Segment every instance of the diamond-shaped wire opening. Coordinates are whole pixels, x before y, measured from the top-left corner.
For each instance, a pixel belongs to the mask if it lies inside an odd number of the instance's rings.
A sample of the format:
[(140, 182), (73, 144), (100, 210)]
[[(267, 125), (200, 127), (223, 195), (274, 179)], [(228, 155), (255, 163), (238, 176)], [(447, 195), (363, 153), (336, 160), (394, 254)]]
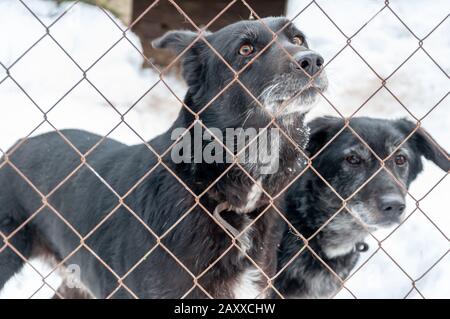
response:
[[(45, 264), (41, 263), (37, 260), (29, 260), (19, 252), (16, 252), (14, 246), (10, 244), (12, 246), (4, 249), (0, 249), (0, 257), (4, 258), (5, 257), (13, 261), (19, 259), (23, 261), (24, 272), (27, 276), (16, 274), (15, 278), (20, 283), (18, 285), (11, 281), (7, 283), (0, 293), (0, 298), (33, 298), (41, 296), (44, 298), (48, 298), (56, 294), (57, 288), (61, 281), (56, 278), (48, 281), (44, 279), (48, 269)], [(6, 296), (4, 295), (4, 291), (7, 291)], [(45, 293), (41, 292), (45, 289)]]
[[(409, 57), (411, 53), (415, 51), (418, 47), (416, 40), (402, 24), (396, 18), (387, 8), (376, 17), (368, 23), (364, 29), (353, 39), (351, 45), (373, 68), (380, 76), (385, 77), (395, 70), (395, 66), (399, 65)], [(369, 43), (373, 45), (370, 49), (361, 45), (360, 43)], [(375, 56), (383, 53), (382, 64)]]
[[(351, 291), (355, 291), (357, 298), (404, 298), (411, 288), (412, 279), (407, 276), (383, 251), (378, 250), (370, 260), (361, 268), (350, 277), (347, 280), (346, 285)], [(365, 291), (354, 289), (363, 283), (368, 289)], [(380, 273), (379, 270), (381, 266), (384, 272)], [(367, 293), (369, 290), (375, 292), (370, 294)]]
[[(96, 6), (91, 6), (80, 4), (70, 8), (50, 29), (50, 33), (53, 37), (72, 57), (79, 64), (81, 68), (86, 69), (90, 66), (111, 47), (122, 38), (122, 34), (121, 30), (117, 28), (110, 18), (103, 14), (101, 9)], [(66, 34), (68, 28), (79, 30), (75, 35), (77, 37), (67, 37)], [(93, 24), (90, 27), (85, 25), (81, 26), (81, 21), (88, 21)], [(128, 53), (122, 49), (121, 54)], [(120, 23), (117, 18), (113, 18), (118, 23)], [(116, 54), (116, 60), (120, 55)]]
[[(327, 65), (327, 74), (329, 78), (330, 87), (327, 91), (323, 93), (339, 110), (344, 116), (348, 117), (362, 107), (368, 101), (370, 102), (372, 98), (380, 89), (380, 80), (370, 69), (357, 55), (351, 48), (346, 47)], [(339, 72), (335, 71), (340, 65), (344, 65), (352, 62), (352, 67), (344, 72)], [(313, 109), (312, 113), (317, 114), (319, 106)], [(365, 92), (363, 95), (358, 92)], [(354, 81), (356, 77), (359, 81)]]
[[(448, 174), (443, 175), (441, 171), (434, 167), (429, 167), (432, 165), (426, 165), (425, 169), (431, 170), (435, 172), (436, 180), (438, 180), (434, 186), (430, 190), (427, 186), (427, 193), (422, 197), (418, 197), (420, 201), (420, 206), (421, 210), (426, 213), (426, 216), (438, 226), (440, 230), (449, 241), (450, 235), (450, 221), (448, 215), (442, 213), (442, 207), (446, 207), (449, 200), (448, 198), (444, 198), (438, 195), (444, 192), (442, 191), (448, 187), (450, 180), (448, 177)], [(433, 192), (434, 189), (438, 190)]]
[(439, 44), (446, 35), (446, 31), (445, 30), (449, 28), (450, 20), (448, 14), (444, 19), (431, 30), (423, 39), (423, 44), (422, 48), (425, 53), (429, 56), (439, 69), (445, 73), (448, 78), (449, 74), (450, 66), (448, 60), (444, 57), (448, 56), (448, 48), (443, 48)]
[[(170, 271), (171, 276), (178, 279), (176, 281), (181, 283), (186, 282), (193, 281), (192, 277), (166, 250), (159, 246), (156, 246), (154, 250), (143, 259), (141, 263), (137, 264), (125, 278), (124, 283), (131, 286), (138, 284), (144, 286), (152, 287), (152, 291), (158, 292), (158, 295), (154, 294), (150, 291), (144, 295), (138, 295), (139, 298), (151, 298), (160, 297), (165, 295), (170, 296), (176, 296), (176, 298), (182, 298), (188, 291), (192, 287), (184, 287), (180, 285), (167, 285), (167, 281), (161, 280), (164, 278), (152, 277), (151, 282), (150, 279), (142, 280), (142, 278), (146, 278), (146, 273), (148, 269), (159, 267), (160, 263), (164, 262), (166, 271)], [(207, 298), (210, 297), (206, 295), (198, 288), (203, 297)], [(160, 291), (163, 295), (159, 295)], [(116, 298), (117, 294), (113, 296)]]
[(416, 280), (416, 285), (420, 290), (426, 298), (446, 298), (448, 295), (448, 286), (445, 285), (446, 280), (442, 280), (442, 277), (448, 273), (450, 258), (449, 259), (450, 248), (446, 254), (436, 261), (434, 265), (425, 273), (421, 277)]
[[(136, 49), (126, 39), (121, 38), (94, 64), (86, 71), (86, 76), (90, 83), (113, 105), (124, 112), (133, 106), (125, 104), (130, 100), (137, 101), (149, 91), (147, 90), (152, 90), (159, 80), (156, 75), (147, 73), (146, 81), (140, 80), (141, 76), (140, 72), (135, 72), (139, 65), (138, 61), (142, 61), (142, 57)], [(128, 63), (116, 63), (117, 59), (124, 56), (124, 51), (128, 57)], [(113, 24), (111, 27), (117, 29)], [(116, 66), (121, 64), (121, 68)], [(141, 83), (137, 87), (136, 83)]]
[[(51, 38), (45, 37), (31, 50), (27, 54), (21, 58), (20, 62), (10, 68), (10, 75), (23, 90), (43, 111), (47, 111), (56, 103), (73, 87), (81, 80), (82, 73), (78, 68)], [(39, 87), (33, 84), (37, 82), (40, 83)], [(42, 61), (38, 65), (34, 61)], [(34, 69), (30, 76), (29, 70)], [(52, 59), (47, 59), (50, 53)]]
[[(86, 81), (83, 80), (72, 90), (47, 114), (47, 118), (50, 123), (59, 130), (62, 131), (66, 128), (78, 128), (104, 136), (108, 136), (114, 133), (116, 127), (121, 121), (121, 115), (111, 108), (101, 95)], [(96, 121), (97, 118), (103, 118), (103, 122)], [(124, 138), (119, 138), (119, 140), (124, 140)], [(83, 153), (88, 150), (84, 150)]]
[[(426, 114), (450, 92), (450, 83), (449, 79), (432, 61), (423, 51), (419, 50), (387, 81), (386, 85), (393, 94), (407, 106), (411, 113), (420, 118)], [(412, 80), (408, 78), (407, 74), (419, 74), (424, 77), (428, 77), (423, 81), (423, 87), (418, 87), (419, 92), (427, 92), (427, 96), (425, 99), (422, 94), (417, 94), (414, 99), (411, 96), (404, 88), (409, 87), (408, 83)]]
[[(0, 135), (0, 147), (5, 153), (10, 146), (17, 142), (17, 136), (25, 137), (35, 130), (43, 121), (42, 114), (15, 83), (11, 79), (7, 78), (4, 82), (0, 84), (0, 103), (5, 106), (9, 105), (15, 108), (11, 110), (5, 107), (2, 111), (2, 115), (0, 119), (0, 127), (5, 128)], [(10, 123), (19, 123), (19, 122), (23, 124), (15, 126), (7, 125)], [(26, 118), (22, 114), (27, 114)], [(8, 128), (8, 132), (5, 130)]]
[[(133, 106), (128, 109), (123, 113), (125, 122), (135, 130), (144, 140), (149, 141), (153, 138), (167, 131), (167, 128), (171, 126), (177, 118), (181, 108), (181, 104), (177, 97), (181, 96), (186, 90), (186, 86), (180, 82), (179, 76), (171, 73), (164, 76), (164, 80), (167, 84), (159, 82), (153, 87), (140, 99), (133, 102)], [(136, 136), (128, 138), (135, 143), (139, 143), (141, 139), (135, 139)], [(114, 131), (110, 136), (114, 139), (115, 133)], [(170, 87), (172, 92), (167, 88)]]
[[(383, 247), (401, 266), (404, 270), (414, 278), (418, 278), (430, 268), (448, 249), (448, 242), (444, 236), (436, 229), (420, 211), (416, 211), (413, 215), (398, 228), (387, 240), (383, 241)], [(423, 247), (424, 241), (428, 244), (426, 249), (419, 249), (416, 247)], [(416, 235), (413, 239), (408, 234), (414, 233)], [(409, 245), (405, 245), (405, 238), (408, 238)]]
[[(41, 39), (45, 37), (46, 32), (45, 27), (41, 24), (35, 18), (20, 1), (6, 1), (1, 4), (1, 10), (7, 12), (8, 10), (12, 14), (3, 16), (5, 25), (11, 26), (8, 28), (4, 28), (0, 33), (0, 40), (8, 50), (2, 50), (0, 57), (0, 61), (7, 69), (13, 65), (36, 44), (40, 42)], [(24, 31), (19, 37), (12, 38), (8, 36), (8, 32), (10, 32), (11, 28)], [(23, 24), (25, 23), (32, 26), (27, 30), (23, 29)], [(21, 21), (14, 19), (18, 14), (22, 17)]]

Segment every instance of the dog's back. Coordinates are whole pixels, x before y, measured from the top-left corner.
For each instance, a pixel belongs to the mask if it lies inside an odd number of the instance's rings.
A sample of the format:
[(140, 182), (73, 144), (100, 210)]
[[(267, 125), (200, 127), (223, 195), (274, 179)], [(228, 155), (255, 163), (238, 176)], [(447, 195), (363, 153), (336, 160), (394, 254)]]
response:
[[(119, 171), (124, 169), (124, 159), (113, 154), (128, 147), (120, 143), (88, 132), (76, 130), (64, 130), (59, 133), (55, 132), (43, 134), (17, 143), (9, 152), (8, 161), (0, 171), (0, 183), (2, 190), (0, 197), (0, 218), (2, 222), (0, 229), (5, 236), (18, 232), (11, 237), (11, 243), (23, 257), (28, 259), (34, 255), (40, 255), (44, 252), (51, 252), (51, 257), (61, 261), (80, 245), (80, 236), (85, 236), (108, 213), (112, 210), (117, 199), (106, 187), (101, 176), (114, 176), (111, 171)], [(8, 262), (0, 273), (2, 282), (17, 271), (16, 266), (22, 263), (17, 253), (8, 248)], [(83, 248), (70, 259), (70, 263), (78, 264), (91, 263), (93, 268), (98, 267), (98, 261)], [(99, 142), (101, 142), (91, 155), (84, 157), (85, 153)], [(115, 188), (121, 184), (111, 178), (108, 182)], [(88, 188), (96, 191), (85, 194)], [(90, 275), (86, 270), (84, 275)]]

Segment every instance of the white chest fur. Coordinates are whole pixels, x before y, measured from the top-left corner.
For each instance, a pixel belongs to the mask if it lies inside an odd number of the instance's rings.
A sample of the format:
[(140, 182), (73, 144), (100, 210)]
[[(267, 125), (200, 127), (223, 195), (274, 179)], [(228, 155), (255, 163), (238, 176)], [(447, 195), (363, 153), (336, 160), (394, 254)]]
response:
[(235, 211), (239, 213), (248, 213), (256, 209), (257, 206), (256, 206), (258, 202), (261, 197), (262, 193), (261, 179), (260, 178), (257, 182), (257, 183), (253, 184), (249, 192), (248, 192), (246, 200), (245, 205), (235, 208)]
[(250, 267), (244, 271), (239, 277), (237, 281), (233, 290), (234, 296), (237, 299), (248, 299), (263, 298), (260, 294), (262, 290), (259, 283), (262, 275), (259, 270), (253, 267)]

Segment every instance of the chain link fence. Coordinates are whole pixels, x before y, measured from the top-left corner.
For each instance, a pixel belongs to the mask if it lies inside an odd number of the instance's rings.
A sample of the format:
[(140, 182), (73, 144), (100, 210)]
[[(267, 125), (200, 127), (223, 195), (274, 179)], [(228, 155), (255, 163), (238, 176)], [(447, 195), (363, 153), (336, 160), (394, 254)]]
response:
[[(263, 105), (240, 80), (240, 75), (272, 45), (277, 45), (289, 56), (288, 52), (278, 42), (278, 35), (284, 28), (274, 33), (265, 23), (254, 8), (244, 0), (232, 0), (206, 25), (200, 26), (195, 23), (176, 0), (168, 0), (176, 12), (186, 20), (186, 27), (198, 33), (197, 38), (168, 64), (163, 68), (153, 64), (152, 58), (144, 55), (134, 42), (128, 39), (133, 27), (137, 23), (161, 1), (156, 0), (124, 30), (106, 9), (99, 7), (107, 18), (111, 20), (122, 36), (104, 52), (89, 67), (81, 66), (71, 54), (52, 34), (52, 30), (64, 15), (71, 11), (79, 2), (75, 1), (50, 24), (44, 23), (34, 11), (27, 1), (19, 0), (20, 4), (45, 28), (46, 32), (10, 65), (4, 65), (0, 60), (0, 66), (5, 72), (4, 78), (0, 79), (0, 86), (7, 80), (11, 81), (24, 93), (41, 115), (41, 122), (25, 136), (29, 137), (44, 124), (50, 125), (60, 136), (80, 157), (80, 164), (48, 193), (44, 193), (16, 166), (10, 157), (26, 142), (26, 137), (9, 150), (1, 150), (2, 159), (0, 170), (8, 165), (39, 195), (43, 205), (15, 230), (8, 235), (1, 233), (3, 242), (0, 252), (8, 248), (12, 250), (42, 277), (42, 287), (47, 286), (61, 298), (57, 288), (48, 283), (48, 278), (81, 249), (87, 249), (115, 278), (118, 287), (107, 297), (112, 297), (121, 287), (134, 297), (139, 298), (125, 283), (125, 279), (147, 258), (158, 248), (163, 249), (192, 277), (192, 288), (184, 294), (183, 298), (196, 288), (212, 299), (211, 294), (200, 284), (201, 278), (224, 256), (234, 247), (240, 251), (251, 264), (263, 274), (267, 285), (262, 294), (268, 290), (274, 290), (281, 298), (285, 298), (273, 285), (274, 281), (296, 257), (307, 250), (329, 270), (340, 282), (341, 288), (336, 294), (343, 290), (353, 297), (358, 298), (347, 285), (348, 281), (359, 272), (376, 253), (381, 251), (389, 257), (410, 281), (411, 285), (404, 297), (408, 297), (414, 292), (425, 298), (416, 284), (444, 259), (449, 254), (449, 248), (419, 277), (410, 275), (391, 253), (383, 247), (383, 243), (398, 230), (407, 219), (390, 232), (388, 236), (381, 240), (374, 236), (365, 224), (361, 223), (377, 244), (376, 250), (346, 279), (341, 278), (308, 244), (336, 215), (344, 211), (354, 214), (347, 206), (348, 201), (365, 186), (382, 170), (388, 173), (404, 190), (415, 203), (415, 207), (410, 216), (417, 211), (424, 215), (449, 244), (449, 237), (421, 206), (421, 202), (445, 179), (449, 172), (436, 182), (422, 198), (414, 197), (389, 169), (385, 168), (385, 162), (420, 128), (422, 123), (445, 99), (449, 95), (450, 90), (424, 114), (417, 117), (396, 95), (386, 83), (392, 77), (419, 51), (425, 54), (448, 80), (449, 75), (423, 44), (448, 18), (448, 13), (442, 21), (436, 21), (435, 26), (424, 36), (418, 36), (401, 18), (389, 1), (380, 2), (379, 10), (351, 34), (345, 33), (322, 6), (319, 1), (311, 1), (292, 17), (292, 22), (307, 9), (313, 7), (321, 12), (345, 39), (346, 43), (332, 58), (325, 62), (324, 69), (346, 49), (352, 50), (379, 80), (379, 87), (349, 116), (344, 116), (339, 107), (324, 94), (319, 92), (324, 100), (344, 121), (343, 128), (310, 159), (304, 151), (278, 123), (275, 115), (265, 128), (277, 127), (285, 139), (308, 160), (307, 165), (283, 190), (274, 196), (261, 187), (261, 191), (269, 198), (271, 204), (236, 236), (228, 231), (202, 203), (200, 199), (233, 167), (239, 167), (254, 184), (260, 185), (237, 159), (239, 154), (234, 154), (225, 144), (221, 144), (225, 151), (233, 156), (235, 162), (226, 170), (206, 189), (200, 194), (194, 193), (163, 160), (179, 140), (175, 141), (165, 152), (158, 152), (128, 123), (125, 117), (148, 92), (158, 85), (164, 85), (181, 106), (196, 118), (203, 112), (231, 86), (237, 84), (253, 99), (258, 106), (264, 109)], [(308, 169), (313, 171), (334, 193), (342, 202), (342, 207), (311, 236), (307, 238), (296, 230), (296, 235), (305, 243), (304, 247), (293, 256), (291, 260), (273, 276), (267, 275), (239, 244), (239, 238), (249, 229), (270, 209), (276, 211), (286, 224), (295, 229), (282, 211), (274, 204), (294, 182), (300, 178)], [(48, 115), (82, 82), (89, 84), (103, 99), (106, 103), (120, 118), (120, 122), (116, 125), (86, 152), (80, 152), (64, 134), (53, 124)], [(83, 75), (77, 83), (49, 108), (45, 109), (28, 93), (26, 88), (11, 74), (10, 69), (17, 64), (44, 39), (52, 41)], [(128, 41), (159, 76), (158, 80), (124, 112), (117, 107), (88, 76), (88, 72), (106, 56), (120, 41)], [(142, 142), (158, 159), (157, 164), (144, 175), (125, 194), (121, 195), (101, 177), (86, 159), (120, 125), (125, 125), (139, 137)], [(166, 75), (182, 58), (185, 53), (200, 39), (233, 74), (234, 78), (207, 104), (198, 112), (192, 111), (176, 93), (166, 79)], [(176, 222), (163, 233), (158, 235), (124, 200), (158, 167), (162, 167), (178, 181), (195, 200), (195, 204)], [(349, 129), (380, 163), (380, 168), (358, 188), (357, 192), (346, 198), (342, 197), (312, 165), (312, 160), (331, 144), (344, 129)], [(49, 197), (60, 189), (73, 176), (82, 168), (88, 168), (117, 197), (118, 203), (91, 231), (83, 235), (48, 201)], [(386, 90), (416, 122), (416, 127), (396, 149), (386, 158), (380, 158), (369, 145), (351, 126), (351, 120), (381, 88)], [(199, 274), (194, 274), (169, 248), (164, 245), (163, 240), (195, 208), (200, 208), (215, 221), (231, 239), (232, 244), (222, 255)], [(261, 23), (273, 36), (272, 41), (255, 55), (241, 70), (235, 70), (207, 40), (204, 32), (231, 7), (238, 2), (247, 8), (250, 16)], [(156, 244), (124, 274), (118, 275), (90, 246), (87, 241), (120, 208), (125, 208), (156, 239)], [(14, 236), (41, 213), (44, 208), (51, 210), (79, 239), (79, 246), (65, 257), (49, 273), (42, 273), (12, 244)], [(377, 71), (354, 46), (352, 40), (378, 15), (387, 12), (392, 14), (408, 31), (416, 41), (416, 49), (387, 76), (380, 75)], [(200, 121), (195, 121), (188, 129), (199, 123), (213, 137), (213, 132)], [(257, 138), (253, 138), (240, 152), (244, 152)], [(293, 63), (299, 63), (290, 56)]]

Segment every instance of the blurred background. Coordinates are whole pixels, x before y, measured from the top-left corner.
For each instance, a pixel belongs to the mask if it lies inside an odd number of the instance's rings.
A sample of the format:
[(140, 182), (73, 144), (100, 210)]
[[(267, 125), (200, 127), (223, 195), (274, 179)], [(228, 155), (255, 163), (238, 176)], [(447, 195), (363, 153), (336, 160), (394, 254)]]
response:
[[(109, 136), (130, 144), (142, 142), (164, 132), (176, 117), (186, 89), (177, 64), (172, 64), (173, 56), (152, 49), (149, 42), (172, 28), (195, 29), (177, 9), (181, 8), (198, 26), (207, 25), (217, 14), (222, 13), (208, 28), (213, 31), (236, 20), (248, 19), (250, 5), (259, 17), (286, 15), (307, 35), (310, 46), (324, 56), (330, 87), (310, 114), (309, 119), (322, 115), (362, 116), (419, 119), (426, 130), (448, 151), (450, 147), (450, 4), (449, 0), (393, 0), (388, 2), (377, 0), (298, 0), (276, 1), (176, 0), (177, 8), (167, 0), (162, 0), (155, 4), (153, 0), (104, 0), (75, 2), (58, 0), (0, 0), (0, 150), (5, 153), (19, 138), (57, 129), (78, 128)], [(358, 298), (450, 298), (450, 183), (449, 176), (427, 161), (424, 171), (413, 184), (408, 195), (407, 220), (387, 238), (392, 230), (374, 233), (382, 247), (390, 256), (380, 249), (376, 240), (368, 239), (370, 250), (363, 255), (359, 264), (345, 286)], [(38, 260), (34, 260), (0, 292), (0, 298), (48, 298), (54, 294), (48, 285), (56, 289), (61, 279), (54, 273), (47, 277), (44, 285), (41, 275), (46, 276), (52, 270)], [(354, 298), (344, 288), (336, 298)], [(161, 82), (156, 68), (165, 71)], [(47, 111), (47, 122), (43, 119)]]

